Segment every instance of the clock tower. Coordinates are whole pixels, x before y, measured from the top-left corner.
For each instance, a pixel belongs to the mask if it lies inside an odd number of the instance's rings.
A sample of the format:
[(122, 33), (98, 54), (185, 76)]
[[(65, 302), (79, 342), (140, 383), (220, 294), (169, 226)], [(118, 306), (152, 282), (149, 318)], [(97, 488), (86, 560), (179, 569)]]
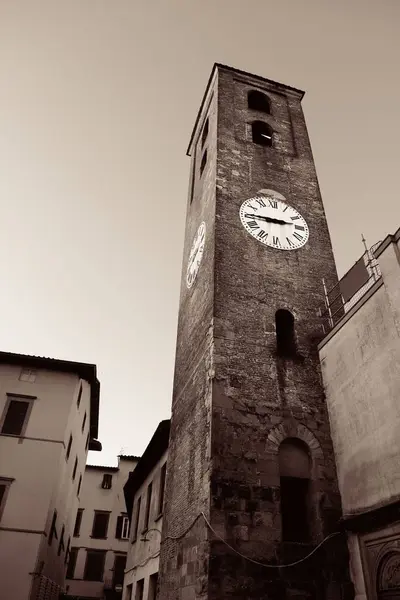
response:
[(184, 251), (159, 578), (159, 600), (225, 599), (229, 598), (339, 600), (353, 597), (348, 575), (346, 540), (339, 527), (341, 509), (328, 419), (316, 345), (324, 335), (319, 310), (324, 303), (322, 277), (331, 288), (338, 278), (301, 103), (303, 91), (216, 63), (212, 71), (189, 144), (191, 168)]

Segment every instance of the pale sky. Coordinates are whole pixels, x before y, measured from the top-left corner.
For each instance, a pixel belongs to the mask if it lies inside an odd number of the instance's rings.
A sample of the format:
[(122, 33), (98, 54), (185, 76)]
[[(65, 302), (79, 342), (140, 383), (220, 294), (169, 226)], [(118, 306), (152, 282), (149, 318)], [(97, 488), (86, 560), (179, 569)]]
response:
[(115, 464), (118, 452), (142, 454), (159, 421), (170, 416), (170, 408), (189, 166), (186, 148), (213, 62), (220, 62), (306, 90), (304, 107), (339, 273), (343, 274), (363, 252), (362, 232), (370, 246), (400, 226), (400, 198), (398, 189), (400, 122), (400, 1), (389, 0), (0, 0), (0, 160), (1, 234), (0, 350), (96, 363), (101, 386), (100, 435), (104, 451), (88, 455), (91, 464)]

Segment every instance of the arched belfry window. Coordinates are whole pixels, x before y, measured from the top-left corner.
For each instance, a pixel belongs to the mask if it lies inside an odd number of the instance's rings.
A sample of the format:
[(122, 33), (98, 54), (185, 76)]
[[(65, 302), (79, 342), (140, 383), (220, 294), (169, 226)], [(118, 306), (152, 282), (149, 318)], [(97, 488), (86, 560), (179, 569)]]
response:
[(301, 440), (297, 438), (287, 438), (281, 444), (278, 451), (280, 482), (282, 537), (282, 541), (295, 542), (310, 542), (310, 490), (311, 468), (311, 459), (308, 446)]
[(279, 309), (275, 315), (276, 337), (278, 355), (282, 356), (291, 357), (296, 354), (295, 332), (294, 327), (294, 318), (291, 312), (285, 309)]
[(273, 136), (273, 131), (271, 127), (267, 123), (260, 121), (255, 121), (251, 124), (252, 130), (252, 141), (257, 144), (264, 146), (272, 146)]
[(248, 94), (248, 108), (254, 110), (268, 114), (270, 114), (270, 102), (268, 97), (263, 93), (259, 91), (255, 90), (251, 90)]

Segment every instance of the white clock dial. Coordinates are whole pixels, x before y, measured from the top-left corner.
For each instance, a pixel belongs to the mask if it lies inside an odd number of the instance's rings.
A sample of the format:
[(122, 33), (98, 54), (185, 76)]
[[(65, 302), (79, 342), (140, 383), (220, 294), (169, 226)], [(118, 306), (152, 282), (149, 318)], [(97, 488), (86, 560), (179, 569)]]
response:
[(292, 250), (300, 248), (305, 245), (309, 237), (309, 229), (305, 220), (298, 211), (286, 203), (285, 198), (280, 194), (271, 190), (264, 190), (252, 198), (244, 201), (241, 206), (239, 212), (241, 221), (246, 230), (256, 239), (260, 242), (271, 247), (282, 250)]
[(204, 222), (202, 222), (198, 229), (192, 245), (188, 261), (186, 280), (187, 286), (189, 288), (191, 288), (196, 278), (199, 269), (203, 254), (204, 250), (206, 230), (206, 226)]

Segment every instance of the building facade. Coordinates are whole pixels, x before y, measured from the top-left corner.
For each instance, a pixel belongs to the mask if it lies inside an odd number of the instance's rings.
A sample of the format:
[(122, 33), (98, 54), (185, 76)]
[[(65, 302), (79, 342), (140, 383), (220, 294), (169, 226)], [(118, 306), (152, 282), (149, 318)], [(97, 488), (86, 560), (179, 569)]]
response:
[(400, 472), (399, 467), (400, 445), (399, 429), (400, 423), (400, 228), (395, 234), (387, 237), (375, 250), (371, 264), (376, 275), (369, 278), (369, 283), (362, 286), (356, 301), (334, 326), (319, 346), (319, 351), (330, 419), (344, 514), (343, 524), (348, 532), (352, 576), (358, 600), (379, 600), (400, 597)]
[(102, 449), (96, 440), (98, 433), (99, 385), (94, 365), (1, 352), (0, 358), (0, 598), (18, 600), (58, 599), (59, 593), (64, 587), (66, 565), (71, 542), (75, 515), (78, 505), (87, 453), (89, 449)]
[(130, 519), (126, 511), (123, 489), (130, 472), (134, 470), (139, 457), (119, 455), (117, 467), (86, 465), (79, 505), (76, 517), (71, 546), (66, 585), (67, 597), (93, 599), (118, 600), (121, 596), (124, 574), (129, 543)]
[(160, 423), (136, 468), (130, 475), (124, 489), (127, 510), (131, 518), (132, 527), (125, 574), (123, 600), (156, 600), (158, 585), (159, 557), (160, 553), (164, 498), (170, 425), (170, 420), (165, 420)]
[(318, 311), (324, 300), (322, 278), (331, 288), (338, 280), (301, 102), (303, 91), (221, 65), (214, 66), (189, 144), (191, 168), (184, 249), (168, 461), (159, 575), (160, 600), (254, 597), (261, 598), (344, 599), (352, 596), (345, 536), (337, 530), (341, 509), (329, 424), (321, 378), (317, 345), (324, 333)]

